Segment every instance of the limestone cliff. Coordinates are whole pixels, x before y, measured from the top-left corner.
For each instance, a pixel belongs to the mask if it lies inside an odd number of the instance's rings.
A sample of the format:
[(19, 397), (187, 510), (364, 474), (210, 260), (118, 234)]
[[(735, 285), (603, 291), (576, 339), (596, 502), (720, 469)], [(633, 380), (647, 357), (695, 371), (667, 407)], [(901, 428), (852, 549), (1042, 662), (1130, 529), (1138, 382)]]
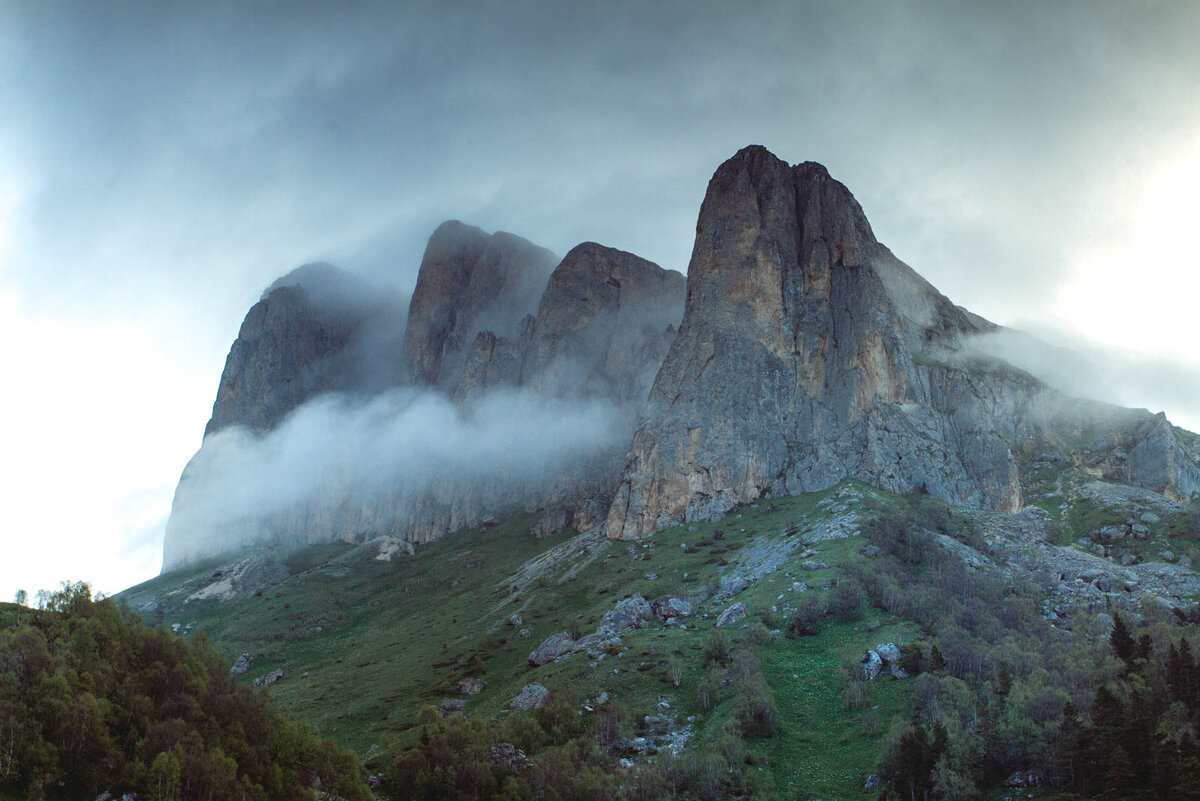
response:
[[(606, 524), (610, 537), (637, 538), (678, 521), (715, 517), (736, 504), (763, 496), (816, 490), (851, 476), (891, 491), (925, 490), (954, 502), (1013, 513), (1022, 507), (1020, 476), (1013, 448), (1049, 428), (1063, 425), (1063, 399), (1004, 363), (967, 359), (959, 348), (964, 339), (995, 327), (951, 303), (878, 242), (853, 195), (816, 163), (789, 166), (761, 147), (748, 147), (716, 170), (701, 208), (690, 267), (685, 317), (655, 382)], [(1124, 462), (1123, 480), (1185, 492), (1195, 485), (1196, 462), (1186, 456), (1173, 431), (1152, 424), (1145, 433), (1123, 429), (1115, 437), (1136, 440)]]
[(237, 424), (259, 433), (273, 429), (285, 415), (304, 402), (324, 392), (349, 391), (362, 386), (394, 385), (396, 376), (374, 362), (371, 351), (396, 341), (404, 326), (403, 299), (374, 289), (357, 277), (323, 262), (303, 266), (276, 281), (247, 314), (226, 361), (206, 435)]
[(552, 273), (534, 315), (523, 319), (515, 342), (489, 332), (478, 333), (465, 367), (460, 396), (467, 399), (497, 385), (517, 385), (558, 397), (603, 398), (631, 406), (630, 418), (645, 399), (682, 316), (686, 288), (684, 276), (629, 253), (589, 242), (574, 247)]
[(491, 235), (455, 220), (440, 225), (428, 242), (411, 302), (401, 358), (405, 373), (413, 383), (452, 390), (462, 375), (477, 333), (484, 330), (509, 339), (516, 334), (521, 320), (535, 309), (557, 260), (551, 252), (503, 231)]
[[(248, 314), (230, 354), (204, 444), (181, 477), (167, 530), (164, 567), (168, 569), (227, 550), (267, 544), (292, 546), (341, 538), (360, 539), (389, 535), (420, 544), (513, 510), (548, 510), (537, 530), (540, 535), (570, 526), (591, 527), (603, 524), (639, 409), (683, 313), (684, 277), (632, 255), (591, 243), (578, 246), (547, 276), (548, 252), (508, 234), (492, 235), (453, 221), (438, 228), (429, 241), (403, 333), (378, 334), (378, 324), (397, 303), (380, 301), (377, 290), (329, 265), (307, 265), (275, 283)], [(516, 475), (497, 474), (484, 463), (453, 474), (416, 467), (420, 481), (381, 480), (390, 462), (408, 462), (409, 453), (364, 454), (362, 461), (379, 467), (358, 483), (346, 483), (346, 465), (329, 470), (310, 446), (297, 449), (291, 439), (314, 437), (309, 420), (298, 429), (283, 423), (289, 413), (325, 392), (349, 395), (366, 404), (382, 390), (397, 390), (387, 398), (454, 397), (461, 427), (470, 427), (478, 406), (504, 392), (517, 393), (504, 408), (545, 416), (538, 399), (555, 399), (557, 410), (602, 403), (605, 437), (589, 439), (587, 449), (540, 469)], [(302, 497), (265, 511), (230, 502), (227, 493), (240, 489), (212, 474), (260, 454), (297, 453), (307, 462), (298, 469), (324, 475)], [(255, 474), (251, 483), (272, 487), (275, 477)], [(363, 424), (352, 403), (348, 412), (355, 426)], [(383, 431), (389, 424), (389, 412), (377, 421)], [(338, 426), (337, 416), (321, 419)]]

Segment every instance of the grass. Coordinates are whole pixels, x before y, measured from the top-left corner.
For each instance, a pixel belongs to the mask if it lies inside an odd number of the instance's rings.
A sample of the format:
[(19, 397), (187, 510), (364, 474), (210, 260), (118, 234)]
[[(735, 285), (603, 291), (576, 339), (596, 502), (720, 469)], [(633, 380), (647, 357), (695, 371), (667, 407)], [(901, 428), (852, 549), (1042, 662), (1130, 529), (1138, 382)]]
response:
[[(283, 666), (288, 675), (269, 689), (280, 707), (370, 759), (414, 743), (421, 732), (417, 720), (422, 708), (455, 697), (459, 679), (483, 678), (485, 691), (466, 699), (466, 715), (507, 716), (507, 703), (528, 683), (538, 682), (581, 701), (605, 692), (638, 722), (665, 698), (678, 722), (695, 715), (691, 748), (716, 747), (733, 719), (736, 704), (731, 691), (721, 689), (710, 709), (701, 708), (698, 687), (709, 678), (703, 659), (703, 641), (730, 600), (701, 602), (683, 626), (649, 627), (623, 635), (624, 650), (594, 663), (581, 652), (539, 668), (527, 665), (527, 655), (547, 636), (566, 629), (589, 633), (618, 601), (636, 592), (650, 599), (669, 594), (704, 598), (725, 574), (749, 571), (766, 563), (775, 568), (737, 597), (749, 610), (746, 628), (729, 631), (735, 641), (749, 636), (752, 623), (786, 621), (795, 610), (794, 580), (806, 582), (812, 592), (824, 592), (849, 561), (861, 559), (862, 538), (831, 540), (815, 545), (825, 569), (801, 568), (802, 538), (820, 531), (832, 510), (858, 505), (864, 516), (897, 500), (849, 481), (832, 490), (738, 507), (720, 521), (676, 526), (637, 543), (572, 538), (573, 532), (538, 541), (527, 532), (535, 518), (516, 517), (488, 530), (468, 530), (419, 548), (416, 555), (379, 562), (345, 544), (325, 545), (278, 557), (271, 568), (281, 579), (258, 594), (229, 601), (170, 601), (166, 593), (188, 580), (211, 574), (217, 567), (160, 577), (121, 594), (136, 609), (155, 599), (160, 607), (147, 615), (167, 625), (180, 624), (181, 636), (206, 635), (231, 663), (244, 651), (255, 659), (245, 682)], [(863, 711), (845, 708), (842, 665), (881, 641), (912, 639), (911, 628), (872, 609), (869, 623), (829, 624), (819, 635), (792, 641), (777, 633), (756, 648), (763, 676), (778, 706), (783, 731), (775, 738), (748, 741), (765, 793), (769, 788), (841, 798), (868, 797), (861, 784), (874, 765), (878, 740), (907, 708), (908, 683), (879, 679), (868, 687), (877, 726), (863, 727)], [(540, 572), (523, 570), (530, 562), (558, 558)], [(845, 488), (862, 497), (856, 503), (830, 496)], [(527, 636), (506, 621), (519, 613)]]

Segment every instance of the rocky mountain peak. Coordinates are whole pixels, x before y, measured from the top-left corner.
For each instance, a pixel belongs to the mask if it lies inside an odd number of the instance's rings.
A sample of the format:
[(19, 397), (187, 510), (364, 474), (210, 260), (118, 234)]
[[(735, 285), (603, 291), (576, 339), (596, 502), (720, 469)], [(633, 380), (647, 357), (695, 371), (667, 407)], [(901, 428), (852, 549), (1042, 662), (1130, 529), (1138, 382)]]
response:
[(812, 161), (791, 167), (759, 146), (741, 150), (715, 171), (701, 208), (689, 274), (689, 291), (682, 325), (657, 377), (608, 524), (611, 537), (638, 537), (676, 521), (713, 517), (736, 504), (770, 493), (786, 494), (826, 487), (845, 477), (857, 477), (895, 491), (922, 487), (955, 501), (1004, 509), (1020, 507), (1019, 483), (1007, 444), (987, 433), (992, 423), (981, 418), (947, 427), (948, 403), (924, 366), (945, 355), (958, 337), (988, 324), (958, 309), (876, 240), (863, 211), (848, 189)]
[(452, 390), (461, 377), (476, 334), (485, 329), (501, 337), (513, 337), (518, 331), (521, 319), (536, 310), (539, 298), (558, 259), (552, 253), (510, 233), (489, 234), (456, 220), (441, 224), (430, 238), (419, 271), (416, 287), (409, 307), (408, 324), (402, 351), (403, 369), (413, 382)]
[(206, 435), (237, 424), (258, 432), (268, 431), (297, 406), (321, 392), (348, 389), (357, 376), (362, 358), (360, 334), (367, 320), (377, 321), (397, 303), (389, 294), (377, 292), (357, 276), (325, 263), (308, 263), (275, 281), (246, 315), (227, 358)]

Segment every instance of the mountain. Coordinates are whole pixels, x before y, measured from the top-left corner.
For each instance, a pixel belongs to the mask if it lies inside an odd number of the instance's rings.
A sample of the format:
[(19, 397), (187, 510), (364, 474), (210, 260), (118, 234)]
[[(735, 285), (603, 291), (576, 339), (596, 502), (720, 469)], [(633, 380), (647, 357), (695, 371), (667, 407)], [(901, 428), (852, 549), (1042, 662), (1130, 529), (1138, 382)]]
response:
[[(280, 544), (387, 537), (418, 544), (517, 510), (543, 512), (537, 532), (603, 525), (609, 537), (634, 540), (676, 523), (717, 518), (738, 503), (820, 490), (850, 477), (898, 494), (918, 489), (957, 504), (1015, 514), (1026, 506), (1020, 460), (1029, 448), (1048, 450), (1107, 478), (1186, 500), (1200, 489), (1200, 443), (1159, 415), (1070, 399), (972, 344), (999, 327), (955, 305), (881, 244), (851, 192), (815, 162), (790, 166), (760, 146), (742, 149), (715, 171), (702, 205), (687, 279), (633, 255), (592, 243), (579, 244), (562, 259), (510, 233), (489, 234), (455, 220), (441, 225), (429, 239), (406, 316), (364, 283), (327, 265), (310, 265), (277, 282), (248, 314), (226, 364), (204, 445), (180, 482), (166, 540), (164, 568), (260, 542)], [(504, 458), (481, 456), (469, 470), (427, 470), (421, 479), (387, 477), (397, 468), (387, 463), (361, 481), (352, 465), (329, 470), (304, 497), (215, 522), (207, 511), (229, 504), (219, 476), (258, 451), (302, 454), (320, 472), (321, 449), (289, 446), (314, 398), (401, 398), (444, 398), (460, 423), (502, 433), (515, 416), (550, 425), (580, 401), (604, 408), (603, 433), (550, 458), (530, 457), (514, 470)], [(232, 431), (242, 436), (233, 458), (217, 434)]]
[[(283, 278), (248, 315), (226, 368), (209, 432), (177, 488), (162, 574), (118, 599), (183, 640), (205, 634), (244, 683), (264, 684), (278, 705), (359, 754), (384, 798), (847, 798), (1200, 798), (1200, 572), (1200, 438), (1153, 413), (1072, 399), (989, 352), (1003, 329), (953, 304), (879, 243), (852, 193), (815, 163), (791, 166), (753, 146), (718, 167), (702, 205), (688, 279), (628, 253), (584, 242), (556, 263), (527, 241), (448, 222), (433, 234), (407, 314), (373, 310), (376, 291), (324, 265)], [(0, 626), (27, 612), (0, 604)]]
[(1083, 409), (1005, 364), (969, 357), (970, 338), (997, 327), (954, 305), (878, 242), (853, 195), (816, 163), (789, 166), (761, 147), (748, 147), (723, 164), (712, 178), (700, 213), (683, 322), (653, 386), (607, 526), (610, 537), (637, 538), (683, 520), (712, 519), (740, 502), (825, 488), (848, 476), (899, 493), (918, 488), (956, 503), (1014, 513), (1024, 506), (1016, 450), (1042, 437), (1064, 444), (1088, 428), (1114, 440), (1105, 458), (1089, 451), (1086, 458), (1108, 464), (1102, 474), (1184, 498), (1200, 489), (1196, 450), (1164, 421), (1090, 404)]
[[(547, 251), (508, 233), (490, 234), (455, 221), (444, 223), (431, 235), (406, 314), (395, 297), (329, 265), (308, 265), (275, 282), (248, 314), (229, 354), (203, 445), (181, 476), (164, 540), (164, 571), (226, 552), (264, 545), (291, 546), (341, 539), (388, 539), (420, 544), (513, 510), (546, 510), (538, 534), (602, 524), (617, 484), (635, 417), (679, 323), (685, 293), (684, 277), (633, 255), (589, 242), (575, 248), (560, 263)], [(421, 439), (426, 453), (445, 451), (444, 442), (471, 436), (480, 424), (495, 432), (517, 415), (549, 429), (575, 420), (574, 439), (530, 450), (526, 457), (511, 444), (495, 463), (497, 442), (483, 448), (471, 468), (410, 463), (402, 445)], [(329, 449), (351, 447), (341, 428), (376, 449), (371, 461), (345, 452), (335, 468)], [(489, 472), (491, 462), (512, 468)], [(381, 446), (390, 437), (401, 450)]]

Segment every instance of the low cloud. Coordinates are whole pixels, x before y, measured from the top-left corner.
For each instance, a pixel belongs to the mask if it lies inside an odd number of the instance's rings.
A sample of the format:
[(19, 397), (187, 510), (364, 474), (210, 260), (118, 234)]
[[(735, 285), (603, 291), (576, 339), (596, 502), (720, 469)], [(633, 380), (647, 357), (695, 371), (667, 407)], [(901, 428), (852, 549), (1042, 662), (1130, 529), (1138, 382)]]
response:
[(300, 407), (272, 432), (259, 437), (237, 426), (211, 435), (186, 470), (176, 496), (166, 540), (166, 567), (266, 541), (302, 542), (343, 538), (356, 539), (392, 533), (432, 502), (451, 509), (461, 502), (487, 509), (544, 499), (545, 487), (557, 485), (556, 478), (621, 458), (629, 435), (629, 412), (611, 401), (556, 399), (525, 390), (496, 390), (466, 409), (439, 394), (405, 387), (366, 400), (326, 394)]
[(1200, 371), (1193, 365), (1163, 356), (1156, 356), (1110, 348), (1079, 338), (1052, 332), (1039, 332), (1038, 336), (1011, 329), (1002, 329), (971, 338), (966, 347), (983, 355), (999, 358), (1027, 372), (1052, 387), (1070, 396), (1127, 406), (1148, 408), (1152, 412), (1164, 411), (1173, 423), (1192, 430), (1200, 430)]

